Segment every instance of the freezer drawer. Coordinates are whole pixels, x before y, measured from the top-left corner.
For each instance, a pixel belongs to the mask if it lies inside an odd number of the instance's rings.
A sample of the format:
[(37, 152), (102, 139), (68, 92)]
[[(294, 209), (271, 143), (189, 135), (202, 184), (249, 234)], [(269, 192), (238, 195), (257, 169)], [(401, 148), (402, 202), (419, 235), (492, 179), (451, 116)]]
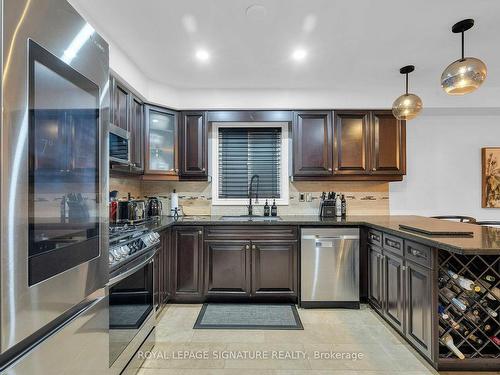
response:
[(55, 331), (49, 334), (38, 342), (25, 354), (0, 373), (2, 375), (93, 375), (97, 374), (104, 375), (108, 373), (109, 367), (108, 312), (108, 296), (103, 288), (95, 293), (96, 299), (80, 311)]
[(359, 229), (355, 228), (306, 228), (301, 230), (301, 307), (344, 307), (359, 308)]

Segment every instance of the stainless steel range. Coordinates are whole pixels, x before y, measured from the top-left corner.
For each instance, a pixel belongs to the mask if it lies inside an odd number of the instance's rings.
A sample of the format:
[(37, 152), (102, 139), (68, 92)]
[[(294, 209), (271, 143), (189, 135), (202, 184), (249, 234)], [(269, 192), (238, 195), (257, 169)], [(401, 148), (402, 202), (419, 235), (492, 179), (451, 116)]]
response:
[(110, 366), (113, 374), (135, 374), (145, 358), (136, 354), (138, 350), (147, 351), (153, 347), (155, 339), (155, 281), (154, 283), (155, 257), (160, 244), (160, 238), (159, 234), (148, 229), (146, 225), (124, 225), (110, 227), (109, 263), (110, 269), (109, 296), (110, 305), (109, 312)]

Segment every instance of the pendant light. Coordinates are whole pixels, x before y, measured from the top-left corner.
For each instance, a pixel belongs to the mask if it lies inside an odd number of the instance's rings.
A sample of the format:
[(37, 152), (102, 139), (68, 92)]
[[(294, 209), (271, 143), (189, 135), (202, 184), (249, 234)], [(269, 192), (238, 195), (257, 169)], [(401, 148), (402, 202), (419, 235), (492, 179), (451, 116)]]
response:
[(479, 88), (486, 78), (487, 74), (487, 69), (485, 64), (479, 59), (471, 57), (465, 57), (464, 52), (464, 32), (473, 27), (474, 23), (474, 19), (465, 19), (453, 25), (452, 30), (453, 33), (461, 33), (462, 58), (454, 62), (447, 67), (442, 74), (441, 79), (441, 85), (445, 92), (450, 95), (462, 95), (467, 94)]
[(406, 75), (406, 93), (397, 98), (394, 102), (392, 108), (393, 115), (400, 120), (410, 120), (414, 118), (419, 114), (423, 107), (422, 100), (416, 95), (408, 92), (408, 77), (409, 73), (413, 72), (415, 68), (412, 64), (401, 68), (400, 73)]

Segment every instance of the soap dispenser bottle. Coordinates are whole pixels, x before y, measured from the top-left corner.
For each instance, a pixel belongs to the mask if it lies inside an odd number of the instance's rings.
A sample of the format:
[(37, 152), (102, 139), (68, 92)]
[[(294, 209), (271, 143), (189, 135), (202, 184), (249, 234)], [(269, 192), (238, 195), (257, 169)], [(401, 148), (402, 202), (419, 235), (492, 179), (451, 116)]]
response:
[(271, 216), (277, 216), (277, 207), (275, 201), (275, 199), (273, 199), (273, 203), (271, 207)]
[(270, 216), (270, 207), (268, 203), (268, 200), (266, 199), (264, 207), (264, 216)]

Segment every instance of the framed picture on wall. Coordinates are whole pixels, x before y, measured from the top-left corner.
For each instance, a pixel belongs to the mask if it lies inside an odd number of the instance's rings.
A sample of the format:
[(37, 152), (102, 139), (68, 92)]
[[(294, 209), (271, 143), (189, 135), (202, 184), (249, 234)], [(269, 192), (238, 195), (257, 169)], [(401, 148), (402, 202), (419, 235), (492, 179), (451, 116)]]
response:
[(482, 208), (500, 208), (500, 147), (489, 147), (485, 148), (482, 148)]

